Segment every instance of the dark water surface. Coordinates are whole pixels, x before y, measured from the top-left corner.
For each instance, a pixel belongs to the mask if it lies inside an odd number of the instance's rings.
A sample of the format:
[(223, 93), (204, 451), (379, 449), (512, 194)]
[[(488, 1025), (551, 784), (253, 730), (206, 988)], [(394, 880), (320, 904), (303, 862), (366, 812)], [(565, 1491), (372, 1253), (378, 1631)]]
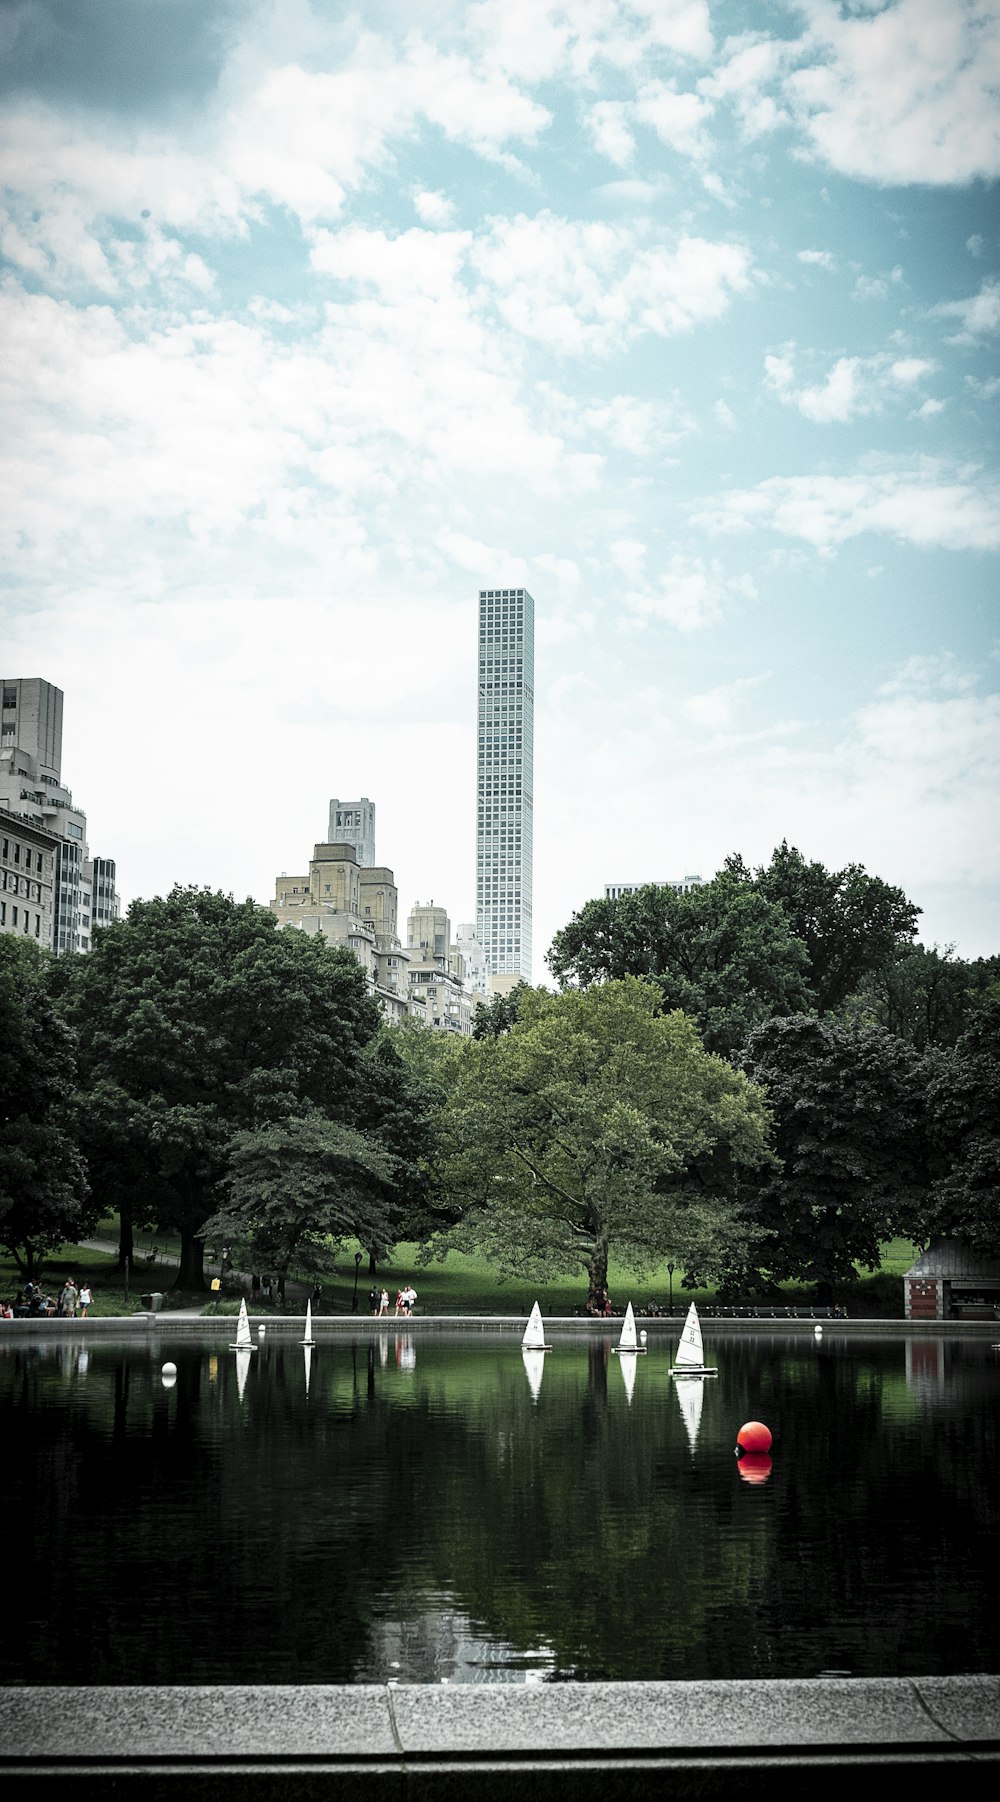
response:
[[(271, 1340), (240, 1373), (233, 1351), (185, 1342), (143, 1348), (36, 1340), (0, 1343), (7, 1602), (0, 1681), (36, 1683), (453, 1682), (814, 1676), (829, 1669), (876, 1677), (1000, 1670), (999, 1353), (986, 1341), (719, 1338), (710, 1349), (720, 1377), (697, 1387), (702, 1418), (686, 1418), (667, 1372), (672, 1348), (660, 1339), (637, 1364), (631, 1405), (611, 1340), (558, 1339), (545, 1360), (537, 1401), (516, 1341), (387, 1332), (373, 1341), (322, 1340), (312, 1355), (308, 1397), (302, 1346)], [(766, 1481), (748, 1482), (732, 1452), (738, 1428), (749, 1417), (767, 1421), (776, 1441)], [(179, 1370), (174, 1388), (164, 1388), (159, 1367), (171, 1357)]]

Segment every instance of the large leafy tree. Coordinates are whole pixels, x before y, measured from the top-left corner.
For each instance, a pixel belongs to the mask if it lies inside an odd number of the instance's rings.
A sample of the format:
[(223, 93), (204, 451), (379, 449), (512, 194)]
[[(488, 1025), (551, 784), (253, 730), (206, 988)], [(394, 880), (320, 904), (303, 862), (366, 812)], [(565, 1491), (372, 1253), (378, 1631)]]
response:
[(799, 850), (784, 842), (773, 853), (770, 864), (751, 875), (738, 857), (727, 860), (727, 870), (784, 913), (792, 934), (806, 947), (812, 1004), (821, 1015), (836, 1010), (869, 974), (888, 968), (915, 936), (920, 909), (909, 901), (902, 890), (868, 874), (862, 865), (852, 864), (833, 872), (817, 861), (807, 861)]
[(377, 1139), (312, 1111), (234, 1134), (229, 1147), (228, 1166), (219, 1186), (225, 1200), (217, 1214), (206, 1224), (206, 1233), (239, 1243), (246, 1251), (252, 1268), (274, 1270), (282, 1299), (292, 1259), (313, 1276), (329, 1271), (342, 1240), (349, 1236), (366, 1243), (389, 1242), (396, 1236), (394, 1161)]
[(1000, 985), (985, 996), (954, 1048), (927, 1056), (927, 1106), (932, 1153), (932, 1182), (913, 1229), (918, 1237), (940, 1234), (962, 1237), (987, 1256), (1000, 1256)]
[(955, 956), (952, 948), (928, 948), (920, 944), (903, 947), (894, 960), (869, 973), (854, 996), (845, 1005), (844, 1014), (881, 1025), (896, 1036), (908, 1040), (918, 1051), (954, 1047), (967, 1029), (976, 1010), (1000, 978), (1000, 957), (993, 957), (967, 961)]
[(52, 962), (32, 944), (7, 935), (0, 939), (0, 1241), (26, 1279), (38, 1276), (45, 1254), (81, 1236), (95, 1219), (84, 1162), (77, 1147), (73, 1111), (77, 1050), (75, 1036), (57, 1014), (47, 989)]
[(74, 961), (63, 1005), (80, 1038), (80, 1076), (87, 1100), (87, 1152), (96, 1188), (113, 1193), (123, 1167), (135, 1183), (134, 1205), (178, 1231), (182, 1243), (178, 1287), (203, 1285), (201, 1229), (215, 1202), (234, 1134), (263, 1128), (314, 1109), (330, 1119), (351, 1125), (360, 1100), (362, 1051), (379, 1027), (379, 1012), (356, 960), (316, 938), (278, 928), (272, 915), (251, 901), (239, 903), (219, 892), (176, 888), (168, 897), (133, 903), (125, 920), (96, 935), (89, 957)]
[(668, 1256), (703, 1275), (721, 1267), (736, 1248), (748, 1249), (749, 1237), (730, 1201), (736, 1167), (767, 1160), (767, 1113), (761, 1092), (723, 1060), (704, 1051), (693, 1023), (680, 1012), (663, 1013), (661, 992), (654, 983), (625, 978), (553, 995), (542, 990), (522, 990), (517, 1018), (508, 1032), (463, 1046), (444, 1108), (438, 1174), (446, 1194), (461, 1216), (450, 1242), (487, 1251), (501, 1272), (525, 1274), (586, 1269), (590, 1304), (598, 1307), (606, 1294), (609, 1251), (635, 1269)]
[(769, 1235), (760, 1263), (774, 1279), (798, 1277), (825, 1285), (853, 1277), (855, 1264), (878, 1268), (881, 1244), (897, 1230), (904, 1230), (918, 1208), (925, 1178), (924, 1076), (914, 1048), (876, 1026), (854, 1027), (808, 1016), (772, 1021), (756, 1030), (743, 1060), (746, 1073), (766, 1092), (774, 1121), (775, 1168), (742, 1176), (738, 1190), (744, 1207)]
[(649, 979), (657, 986), (664, 1011), (679, 1009), (696, 1020), (708, 1049), (730, 1057), (742, 1048), (754, 1027), (770, 1017), (798, 1012), (809, 1005), (807, 954), (779, 905), (761, 895), (737, 873), (726, 871), (697, 890), (682, 895), (663, 885), (649, 885), (634, 893), (589, 901), (555, 937), (547, 961), (561, 986), (584, 986), (629, 976)]

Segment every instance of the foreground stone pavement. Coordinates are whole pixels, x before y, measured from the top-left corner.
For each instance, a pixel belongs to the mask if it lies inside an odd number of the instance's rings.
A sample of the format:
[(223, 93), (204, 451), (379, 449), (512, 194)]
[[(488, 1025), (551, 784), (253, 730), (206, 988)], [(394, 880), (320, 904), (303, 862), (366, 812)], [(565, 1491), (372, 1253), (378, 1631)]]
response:
[(12, 1688), (0, 1691), (0, 1769), (5, 1793), (42, 1796), (42, 1786), (68, 1776), (77, 1797), (194, 1798), (252, 1797), (294, 1802), (377, 1798), (377, 1802), (522, 1802), (527, 1788), (542, 1801), (615, 1802), (647, 1789), (682, 1798), (824, 1799), (849, 1795), (850, 1802), (882, 1802), (901, 1788), (915, 1802), (961, 1802), (1000, 1795), (1000, 1677), (977, 1675), (953, 1678), (465, 1686), (373, 1685), (352, 1687)]

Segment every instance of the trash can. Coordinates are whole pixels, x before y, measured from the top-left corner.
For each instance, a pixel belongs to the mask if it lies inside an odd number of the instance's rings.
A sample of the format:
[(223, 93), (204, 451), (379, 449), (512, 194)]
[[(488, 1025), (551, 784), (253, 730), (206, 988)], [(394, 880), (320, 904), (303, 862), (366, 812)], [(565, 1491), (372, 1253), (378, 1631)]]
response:
[(151, 1296), (151, 1307), (153, 1312), (157, 1312), (161, 1311), (163, 1305), (164, 1297), (163, 1292), (153, 1292)]
[(147, 1311), (152, 1311), (153, 1307), (153, 1297), (151, 1293), (144, 1293), (140, 1295), (140, 1303), (143, 1310)]

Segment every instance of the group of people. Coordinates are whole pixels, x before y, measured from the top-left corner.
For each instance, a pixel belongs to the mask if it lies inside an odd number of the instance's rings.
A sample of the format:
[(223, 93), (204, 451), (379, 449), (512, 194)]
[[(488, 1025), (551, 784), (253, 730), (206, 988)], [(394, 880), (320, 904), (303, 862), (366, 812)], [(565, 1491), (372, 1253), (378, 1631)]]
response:
[[(375, 1316), (388, 1316), (390, 1297), (387, 1289), (373, 1285), (369, 1295), (370, 1315)], [(417, 1298), (416, 1292), (411, 1284), (397, 1290), (394, 1316), (410, 1316)]]
[(87, 1282), (77, 1285), (72, 1277), (68, 1277), (57, 1297), (46, 1295), (37, 1284), (30, 1280), (17, 1293), (13, 1301), (0, 1301), (0, 1318), (10, 1319), (48, 1317), (85, 1318), (93, 1302), (92, 1290)]

